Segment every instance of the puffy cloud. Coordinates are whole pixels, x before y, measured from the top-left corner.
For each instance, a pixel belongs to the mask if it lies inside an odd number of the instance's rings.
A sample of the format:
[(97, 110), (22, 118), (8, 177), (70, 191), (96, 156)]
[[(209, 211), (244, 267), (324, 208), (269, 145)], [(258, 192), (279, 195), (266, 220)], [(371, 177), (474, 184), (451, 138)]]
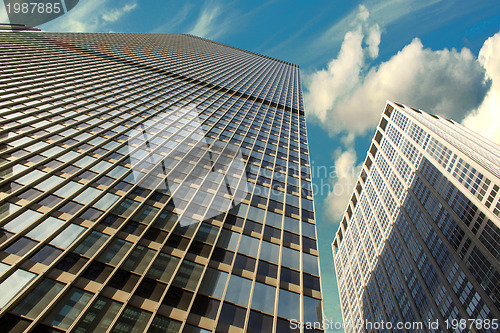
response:
[[(403, 1), (399, 0), (363, 0), (364, 4), (355, 9), (340, 20), (335, 20), (334, 24), (331, 26), (308, 46), (308, 56), (311, 57), (325, 49), (325, 44), (333, 44), (340, 43), (344, 35), (350, 28), (357, 19), (370, 16), (375, 21), (384, 26), (394, 24), (399, 21), (403, 21), (410, 16), (418, 15), (422, 11), (430, 7), (443, 0), (407, 0)], [(370, 8), (369, 12), (367, 8)]]
[(378, 56), (379, 50), (379, 45), (381, 41), (381, 32), (380, 28), (378, 24), (373, 25), (368, 32), (367, 41), (369, 53), (372, 58), (376, 58)]
[(331, 180), (333, 183), (332, 191), (329, 192), (325, 198), (325, 204), (326, 214), (331, 222), (338, 223), (341, 219), (351, 195), (363, 163), (356, 165), (356, 154), (353, 149), (349, 149), (342, 152), (336, 152), (336, 158), (334, 163), (335, 169), (335, 173)]
[[(308, 92), (305, 96), (307, 109), (316, 116), (323, 122), (330, 123), (331, 111), (333, 106), (337, 104), (345, 96), (352, 94), (353, 89), (357, 87), (365, 61), (365, 52), (369, 52), (370, 55), (378, 56), (378, 45), (380, 41), (380, 30), (378, 25), (367, 27), (367, 22), (369, 15), (367, 8), (361, 5), (358, 10), (358, 14), (354, 21), (357, 29), (346, 33), (340, 50), (336, 59), (332, 59), (328, 64), (327, 69), (320, 70), (306, 78)], [(369, 38), (365, 41), (368, 45), (368, 51), (363, 49), (364, 31), (370, 29)]]
[[(461, 121), (469, 111), (479, 106), (491, 84), (485, 78), (484, 69), (467, 47), (459, 51), (455, 49), (432, 50), (424, 47), (419, 39), (415, 39), (387, 61), (371, 68), (368, 63), (369, 57), (377, 57), (381, 31), (377, 25), (368, 26), (362, 19), (355, 29), (346, 34), (337, 58), (331, 60), (326, 69), (315, 72), (306, 81), (306, 111), (312, 116), (320, 120), (332, 135), (344, 132), (362, 134), (375, 127), (379, 119), (387, 99), (399, 102)], [(360, 17), (367, 17), (365, 8), (360, 8)]]
[(477, 132), (500, 145), (500, 121), (497, 120), (500, 113), (500, 32), (485, 41), (479, 53), (478, 60), (484, 68), (488, 77), (491, 81), (491, 87), (481, 105), (469, 115), (464, 120), (461, 124)]
[(340, 141), (346, 150), (336, 152), (334, 158), (335, 174), (328, 179), (334, 187), (324, 197), (324, 207), (330, 221), (339, 222), (350, 198), (362, 165), (357, 163), (356, 153), (352, 147), (357, 136), (367, 134), (378, 124), (386, 99), (399, 102), (459, 121), (463, 121), (464, 125), (500, 143), (500, 123), (497, 119), (500, 109), (500, 32), (485, 42), (477, 59), (467, 47), (460, 50), (452, 49), (432, 50), (425, 47), (417, 37), (389, 59), (375, 66), (371, 65), (372, 60), (378, 57), (382, 29), (376, 24), (370, 24), (369, 14), (365, 7), (360, 6), (351, 30), (346, 33), (337, 57), (331, 60), (325, 69), (321, 69), (306, 77), (305, 81), (306, 89), (305, 99), (308, 116), (319, 121), (332, 135), (341, 134)]
[(332, 108), (343, 96), (350, 94), (353, 88), (358, 84), (361, 68), (363, 64), (362, 44), (363, 36), (360, 30), (346, 33), (344, 40), (337, 58), (329, 62), (327, 70), (321, 70), (313, 74), (309, 82), (308, 89), (309, 93), (305, 95), (307, 109), (319, 118), (322, 122), (329, 122)]

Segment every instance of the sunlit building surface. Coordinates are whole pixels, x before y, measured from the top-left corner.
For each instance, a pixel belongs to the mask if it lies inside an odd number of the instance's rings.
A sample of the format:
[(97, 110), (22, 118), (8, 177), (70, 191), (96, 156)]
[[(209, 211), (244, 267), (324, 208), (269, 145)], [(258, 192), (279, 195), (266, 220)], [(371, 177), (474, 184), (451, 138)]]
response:
[[(500, 218), (499, 188), (500, 182), (500, 147), (455, 122), (388, 101), (337, 234), (332, 245), (346, 332), (498, 332), (498, 319), (500, 315)], [(388, 323), (393, 329), (386, 325), (383, 329), (382, 322)]]
[(82, 34), (15, 31), (0, 33), (0, 228), (0, 325), (2, 332), (216, 332), (291, 332), (289, 320), (315, 322), (323, 318), (310, 168), (299, 69), (296, 65), (188, 35)]

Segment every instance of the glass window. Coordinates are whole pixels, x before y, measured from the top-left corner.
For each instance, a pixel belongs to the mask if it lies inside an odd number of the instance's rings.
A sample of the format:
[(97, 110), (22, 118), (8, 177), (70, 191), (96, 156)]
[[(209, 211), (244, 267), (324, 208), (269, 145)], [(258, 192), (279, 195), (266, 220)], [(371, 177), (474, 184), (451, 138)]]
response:
[(262, 283), (256, 282), (254, 287), (252, 303), (251, 307), (262, 312), (273, 314), (274, 312), (274, 308), (275, 292), (276, 288), (272, 286)]
[(126, 173), (129, 169), (119, 165), (115, 167), (115, 168), (108, 172), (108, 176), (118, 179), (119, 178)]
[(310, 211), (313, 211), (313, 205), (311, 200), (304, 198), (302, 198), (302, 208)]
[(177, 215), (167, 210), (164, 210), (158, 215), (156, 219), (153, 223), (152, 226), (158, 228), (168, 231), (172, 228), (175, 223), (177, 219)]
[(269, 194), (269, 188), (258, 184), (255, 187), (254, 192), (254, 196), (255, 194), (266, 198), (267, 198)]
[(217, 242), (217, 246), (228, 250), (235, 251), (238, 241), (240, 234), (226, 229), (222, 229), (219, 238)]
[(139, 223), (149, 224), (155, 216), (158, 213), (159, 209), (152, 206), (146, 205), (145, 205), (137, 212), (133, 218), (136, 221), (141, 222)]
[(281, 191), (277, 189), (272, 188), (270, 192), (271, 193), (270, 198), (271, 199), (280, 202), (284, 203), (284, 192)]
[(307, 296), (303, 296), (304, 307), (304, 322), (322, 322), (323, 319), (321, 313), (322, 315), (322, 305), (320, 300), (312, 298)]
[(265, 213), (266, 211), (262, 209), (258, 208), (254, 206), (250, 206), (249, 209), (247, 218), (258, 222), (263, 222), (264, 220)]
[(125, 255), (128, 251), (132, 245), (132, 243), (126, 241), (121, 239), (116, 239), (112, 241), (112, 242), (104, 252), (99, 256), (99, 260), (112, 265), (116, 266)]
[(0, 307), (3, 307), (13, 298), (34, 278), (35, 278), (36, 274), (21, 269), (17, 269), (17, 270), (1, 283), (0, 284)]
[(105, 332), (109, 327), (119, 311), (122, 305), (122, 303), (106, 298), (100, 295), (95, 302), (90, 308), (76, 327), (75, 332)]
[(179, 258), (160, 252), (156, 259), (149, 270), (147, 276), (164, 282), (169, 283), (172, 275), (180, 260)]
[(75, 250), (76, 254), (77, 253), (91, 258), (104, 243), (110, 236), (96, 231), (92, 231), (92, 233), (85, 238), (78, 246)]
[(230, 278), (228, 286), (225, 297), (225, 300), (242, 306), (247, 306), (250, 296), (250, 290), (252, 285), (252, 281), (238, 276), (233, 274)]
[(195, 237), (195, 239), (206, 243), (213, 244), (217, 236), (218, 231), (220, 227), (213, 226), (207, 223), (202, 223)]
[(179, 309), (183, 310), (187, 310), (191, 302), (193, 296), (192, 292), (171, 285), (165, 296), (162, 302), (163, 304)]
[(131, 306), (127, 306), (121, 315), (111, 332), (124, 333), (140, 333), (144, 332), (150, 317), (151, 317), (151, 313)]
[(44, 279), (42, 282), (23, 298), (19, 304), (15, 307), (13, 311), (17, 313), (31, 318), (35, 318), (43, 312), (51, 301), (56, 298), (59, 293), (63, 288), (65, 284), (49, 279)]
[(195, 290), (197, 285), (200, 280), (203, 268), (203, 266), (187, 260), (184, 260), (181, 265), (172, 283), (173, 285), (193, 291)]
[(61, 188), (54, 192), (55, 195), (60, 196), (64, 198), (67, 198), (76, 192), (81, 188), (83, 187), (83, 185), (79, 183), (72, 181), (69, 182), (69, 183), (65, 185)]
[(49, 325), (57, 326), (64, 329), (68, 329), (78, 316), (90, 300), (93, 294), (89, 292), (73, 287), (56, 305), (48, 314), (44, 319), (43, 322)]
[(38, 243), (38, 242), (25, 237), (20, 238), (5, 249), (5, 252), (13, 254), (20, 256), (23, 256), (34, 248)]
[(269, 211), (267, 212), (266, 221), (265, 220), (267, 226), (268, 225), (275, 227), (280, 228), (282, 227), (282, 215)]
[(302, 224), (302, 234), (308, 237), (312, 238), (316, 238), (315, 225), (310, 223), (304, 222)]
[(75, 201), (84, 204), (88, 204), (98, 196), (100, 195), (102, 191), (92, 187), (90, 187), (86, 189), (74, 199)]
[(267, 261), (278, 264), (279, 254), (279, 245), (272, 243), (264, 241), (262, 241), (261, 246), (260, 258)]
[(128, 216), (131, 212), (137, 208), (139, 204), (138, 202), (127, 198), (119, 204), (119, 206), (114, 209), (113, 213), (124, 216)]
[(53, 175), (44, 181), (35, 186), (35, 188), (43, 191), (47, 191), (56, 186), (65, 180), (64, 178)]
[(21, 231), (31, 224), (32, 223), (37, 219), (43, 215), (43, 214), (32, 210), (28, 210), (23, 213), (4, 226), (5, 229), (11, 231), (16, 232), (16, 233)]
[(16, 211), (20, 208), (22, 207), (8, 202), (1, 205), (0, 206), (0, 219), (2, 219), (7, 216), (14, 213)]
[(63, 162), (67, 162), (79, 156), (80, 155), (76, 152), (74, 151), (70, 151), (65, 154), (57, 158), (59, 160)]
[(284, 220), (285, 229), (292, 232), (299, 234), (300, 233), (299, 228), (299, 220), (293, 218), (288, 216), (285, 216), (285, 222)]
[(293, 269), (300, 270), (300, 252), (297, 251), (286, 247), (283, 247), (282, 258), (282, 266), (288, 267)]
[(22, 185), (26, 185), (36, 180), (37, 179), (39, 179), (45, 175), (46, 173), (36, 169), (17, 179), (16, 182), (22, 184)]
[(100, 161), (100, 162), (93, 166), (90, 170), (93, 171), (100, 173), (102, 173), (107, 169), (113, 165), (114, 164), (104, 161)]
[(78, 166), (79, 167), (84, 168), (89, 165), (96, 160), (96, 159), (90, 156), (86, 156), (81, 159), (75, 162), (74, 161), (74, 165)]
[[(249, 317), (247, 329), (247, 333), (252, 333), (271, 332), (273, 329), (273, 317), (264, 314), (256, 311), (251, 311)], [(280, 332), (279, 330), (276, 331)]]
[(120, 198), (119, 196), (111, 193), (106, 193), (103, 197), (94, 204), (93, 207), (106, 211), (107, 210)]
[(7, 270), (10, 266), (6, 264), (2, 263), (0, 263), (0, 274), (1, 274)]
[(299, 294), (294, 293), (283, 289), (279, 289), (278, 313), (278, 316), (289, 319), (299, 319), (300, 298)]
[(139, 181), (145, 174), (141, 172), (135, 171), (126, 176), (123, 180), (123, 181), (133, 183), (138, 183)]
[(57, 218), (50, 216), (48, 218), (28, 233), (27, 236), (33, 239), (39, 240), (43, 240), (49, 236), (52, 235), (55, 230), (56, 230), (66, 222)]
[(318, 266), (318, 257), (311, 255), (312, 254), (303, 253), (303, 268), (304, 272), (316, 275), (319, 275)]
[[(286, 198), (286, 204), (292, 205), (298, 207), (299, 205), (299, 198), (297, 196), (290, 194), (287, 193)], [(290, 176), (289, 179), (290, 181)], [(294, 177), (293, 179), (295, 179)]]
[(128, 271), (132, 271), (141, 274), (143, 273), (152, 260), (156, 252), (156, 251), (143, 246), (139, 245), (133, 250), (125, 262), (122, 268)]
[(50, 245), (45, 245), (37, 252), (30, 258), (30, 260), (41, 263), (47, 265), (49, 265), (54, 262), (57, 258), (63, 251), (54, 247)]
[(199, 291), (200, 293), (220, 299), (222, 298), (228, 276), (228, 273), (217, 270), (212, 268), (208, 268), (204, 275), (202, 283), (200, 286)]
[(55, 238), (48, 244), (50, 244), (64, 249), (71, 245), (79, 236), (80, 234), (86, 230), (86, 228), (73, 224), (71, 224), (65, 229)]
[[(224, 302), (221, 310), (219, 319), (219, 323), (222, 323), (242, 328), (244, 327), (247, 309), (228, 303)], [(221, 329), (217, 328), (217, 332), (226, 331)]]
[(182, 332), (185, 333), (210, 333), (211, 331), (203, 329), (203, 328), (198, 327), (190, 325), (185, 325), (185, 326)]
[(157, 314), (153, 320), (148, 330), (148, 333), (177, 333), (181, 330), (180, 329), (182, 323), (173, 319), (161, 316), (162, 315)]
[(260, 240), (246, 235), (242, 234), (239, 247), (238, 250), (239, 253), (245, 254), (252, 257), (257, 257), (259, 246)]

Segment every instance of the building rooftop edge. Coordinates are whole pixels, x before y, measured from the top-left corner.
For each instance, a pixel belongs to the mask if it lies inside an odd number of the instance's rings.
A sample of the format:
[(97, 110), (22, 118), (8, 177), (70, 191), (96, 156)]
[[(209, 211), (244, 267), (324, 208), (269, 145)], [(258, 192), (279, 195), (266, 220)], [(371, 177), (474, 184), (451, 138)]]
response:
[(204, 41), (231, 48), (236, 50), (241, 51), (255, 55), (262, 57), (292, 66), (300, 69), (299, 65), (295, 64), (282, 60), (272, 57), (261, 54), (251, 51), (236, 47), (218, 42), (191, 34), (179, 34), (182, 35), (188, 36), (190, 37), (200, 39)]
[[(222, 46), (234, 49), (240, 51), (268, 59), (282, 63), (299, 69), (300, 67), (299, 65), (282, 60), (251, 51), (229, 45), (218, 42), (191, 34), (164, 34), (167, 35), (176, 35), (187, 36), (191, 38), (195, 38)], [(40, 29), (32, 27), (29, 27), (23, 24), (13, 23), (0, 23), (0, 32), (5, 31), (14, 31), (18, 32), (25, 31), (34, 31), (45, 32)], [(99, 34), (103, 32), (90, 32), (94, 34)], [(76, 32), (60, 32), (63, 33), (78, 33)], [(138, 33), (141, 34), (149, 34), (147, 33)], [(58, 31), (53, 33), (59, 33)], [(155, 36), (156, 34), (151, 33)]]

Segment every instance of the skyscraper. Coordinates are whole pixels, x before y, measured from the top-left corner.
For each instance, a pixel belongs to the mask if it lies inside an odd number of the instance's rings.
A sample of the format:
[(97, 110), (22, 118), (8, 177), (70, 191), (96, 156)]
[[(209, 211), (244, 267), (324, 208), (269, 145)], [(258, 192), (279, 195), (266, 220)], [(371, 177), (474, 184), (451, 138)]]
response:
[(307, 137), (298, 66), (189, 35), (49, 33), (16, 31), (0, 33), (0, 73), (1, 171), (0, 224), (1, 228), (0, 325), (4, 331), (85, 332), (101, 331), (124, 332), (290, 332), (289, 320), (318, 321), (323, 317)]
[(500, 243), (500, 205), (499, 201), (500, 147), (455, 122), (396, 103), (387, 102), (386, 106), (339, 229), (332, 245), (346, 332), (380, 331), (415, 332), (497, 332), (500, 315)]

